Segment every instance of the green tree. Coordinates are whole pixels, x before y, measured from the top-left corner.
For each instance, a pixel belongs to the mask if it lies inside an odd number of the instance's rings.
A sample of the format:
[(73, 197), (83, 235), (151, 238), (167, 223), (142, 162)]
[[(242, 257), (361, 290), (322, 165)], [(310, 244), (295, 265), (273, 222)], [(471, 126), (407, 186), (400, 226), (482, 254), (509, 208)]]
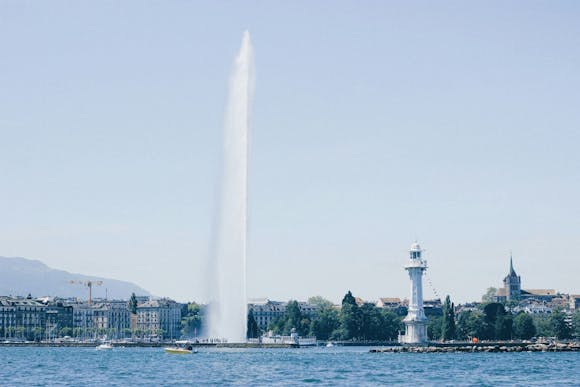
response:
[(441, 333), (441, 340), (450, 340), (455, 338), (456, 332), (455, 318), (454, 305), (451, 301), (449, 295), (447, 295), (443, 307), (443, 311)]
[(572, 318), (572, 336), (577, 339), (580, 339), (580, 310), (576, 310)]
[(536, 330), (536, 335), (539, 337), (549, 337), (554, 335), (553, 332), (550, 321), (549, 316), (542, 314), (537, 314), (532, 316)]
[(388, 340), (392, 341), (397, 339), (400, 331), (404, 329), (402, 318), (398, 316), (392, 310), (384, 309), (380, 311), (383, 317), (382, 334), (381, 339)]
[(529, 340), (530, 338), (534, 337), (536, 333), (536, 329), (533, 318), (528, 314), (521, 312), (514, 318), (513, 324), (513, 328), (514, 334), (517, 338), (525, 340)]
[(319, 309), (328, 308), (332, 308), (334, 304), (330, 301), (320, 296), (313, 296), (308, 299), (308, 303), (312, 305), (317, 305)]
[(549, 319), (553, 334), (559, 339), (567, 339), (571, 337), (571, 330), (569, 326), (566, 321), (566, 315), (559, 309), (555, 309), (552, 313)]
[(311, 326), (311, 335), (316, 336), (320, 340), (326, 340), (330, 339), (332, 335), (340, 326), (340, 319), (339, 312), (331, 306), (329, 307), (321, 307), (318, 313), (316, 318), (312, 321)]
[(501, 340), (505, 340), (512, 339), (513, 335), (513, 319), (511, 314), (507, 313), (498, 314), (495, 324), (495, 338)]
[(511, 338), (512, 334), (512, 320), (511, 315), (507, 315), (504, 305), (500, 303), (489, 303), (484, 308), (484, 329), (485, 331), (484, 338), (489, 339), (503, 339), (503, 340)]
[(497, 288), (493, 287), (489, 287), (486, 292), (482, 297), (482, 302), (485, 303), (490, 303), (494, 301), (494, 296), (495, 296), (497, 292)]
[(73, 328), (69, 327), (64, 327), (60, 329), (60, 336), (63, 337), (68, 336), (72, 336), (73, 330)]
[(485, 333), (486, 331), (484, 315), (481, 311), (477, 310), (467, 310), (459, 313), (457, 320), (457, 325), (456, 334), (459, 339), (465, 340), (469, 340), (473, 338), (485, 338)]
[(182, 308), (181, 331), (182, 335), (186, 337), (197, 337), (200, 333), (203, 321), (204, 311), (203, 307), (201, 305), (193, 302), (187, 304)]
[(287, 335), (294, 327), (299, 335), (302, 336), (306, 334), (306, 332), (304, 332), (302, 323), (303, 321), (303, 317), (300, 309), (299, 304), (296, 300), (292, 300), (287, 303), (285, 315), (286, 315), (286, 322), (285, 326), (284, 331)]
[(359, 308), (360, 312), (361, 323), (360, 328), (360, 338), (367, 340), (377, 340), (384, 339), (385, 333), (383, 330), (384, 328), (384, 318), (379, 308), (374, 305), (370, 304), (364, 304)]
[(44, 329), (40, 327), (34, 327), (31, 332), (32, 333), (32, 337), (34, 341), (39, 341), (41, 340), (44, 333)]
[(442, 338), (442, 323), (443, 317), (435, 316), (430, 316), (428, 319), (427, 330), (428, 338), (431, 340), (438, 340)]
[(247, 319), (247, 338), (255, 338), (259, 337), (260, 333), (260, 331), (252, 310), (250, 309), (248, 310)]
[(137, 308), (138, 304), (137, 299), (135, 293), (132, 293), (132, 294), (129, 301), (128, 308), (132, 315), (133, 314), (137, 314)]
[(341, 327), (343, 335), (343, 339), (347, 340), (360, 338), (361, 336), (362, 315), (354, 297), (349, 290), (342, 300), (341, 319)]
[(274, 334), (278, 335), (282, 334), (286, 334), (284, 331), (286, 324), (286, 320), (285, 316), (281, 316), (277, 318), (270, 322), (267, 329), (270, 331), (271, 330)]
[(307, 316), (302, 314), (298, 301), (292, 300), (288, 302), (284, 315), (278, 318), (269, 324), (268, 329), (273, 331), (274, 334), (289, 335), (293, 327), (295, 328), (298, 335), (303, 336), (307, 335), (310, 330), (310, 320)]

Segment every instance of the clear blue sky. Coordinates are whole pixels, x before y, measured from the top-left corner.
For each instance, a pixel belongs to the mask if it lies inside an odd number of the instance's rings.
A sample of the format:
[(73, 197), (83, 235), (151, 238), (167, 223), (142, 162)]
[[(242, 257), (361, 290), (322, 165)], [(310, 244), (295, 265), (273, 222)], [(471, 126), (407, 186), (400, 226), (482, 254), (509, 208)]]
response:
[(403, 267), (410, 244), (417, 238), (427, 250), (429, 278), (439, 293), (460, 302), (478, 299), (488, 286), (499, 286), (508, 269), (510, 249), (524, 288), (548, 288), (578, 293), (580, 222), (580, 4), (574, 1), (398, 2), (376, 1), (208, 2), (180, 1), (0, 1), (0, 255), (35, 258), (57, 268), (133, 281), (155, 293), (182, 301), (205, 299), (204, 276), (215, 212), (221, 135), (229, 72), (244, 30), (250, 29), (256, 54), (256, 91), (251, 161), (248, 296), (283, 299), (320, 295), (338, 301), (348, 289), (366, 299), (407, 296), (409, 285)]

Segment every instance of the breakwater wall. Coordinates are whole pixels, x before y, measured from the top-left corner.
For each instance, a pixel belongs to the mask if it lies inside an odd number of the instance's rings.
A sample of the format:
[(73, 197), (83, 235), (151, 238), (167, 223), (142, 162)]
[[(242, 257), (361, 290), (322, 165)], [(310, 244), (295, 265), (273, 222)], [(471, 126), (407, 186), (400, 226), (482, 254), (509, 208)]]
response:
[(580, 343), (575, 342), (569, 343), (521, 343), (483, 344), (462, 345), (454, 344), (447, 345), (439, 343), (437, 345), (415, 346), (405, 346), (371, 349), (370, 353), (459, 353), (498, 352), (576, 352), (580, 351)]

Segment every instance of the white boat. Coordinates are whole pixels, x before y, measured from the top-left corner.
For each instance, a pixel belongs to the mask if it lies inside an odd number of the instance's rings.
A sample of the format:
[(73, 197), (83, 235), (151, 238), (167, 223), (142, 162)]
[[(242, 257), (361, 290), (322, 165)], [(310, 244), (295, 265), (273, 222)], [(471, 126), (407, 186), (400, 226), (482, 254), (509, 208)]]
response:
[(260, 338), (259, 342), (266, 344), (276, 344), (297, 345), (301, 347), (312, 346), (316, 346), (317, 344), (316, 337), (299, 337), (294, 327), (291, 331), (290, 336), (274, 335), (271, 330)]
[(326, 347), (334, 347), (334, 345), (330, 340), (328, 343), (327, 341)]
[(102, 343), (96, 347), (96, 350), (112, 350), (113, 348), (113, 346), (111, 344), (107, 343)]

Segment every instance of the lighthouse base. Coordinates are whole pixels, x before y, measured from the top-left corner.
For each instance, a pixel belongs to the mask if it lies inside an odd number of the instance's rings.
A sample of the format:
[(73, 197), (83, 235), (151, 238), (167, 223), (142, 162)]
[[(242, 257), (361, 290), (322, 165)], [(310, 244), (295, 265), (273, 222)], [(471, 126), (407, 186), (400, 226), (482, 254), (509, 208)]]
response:
[(413, 344), (417, 345), (426, 344), (428, 340), (427, 331), (427, 320), (410, 320), (408, 321), (404, 321), (405, 327), (405, 334), (399, 337), (399, 342), (403, 344)]

